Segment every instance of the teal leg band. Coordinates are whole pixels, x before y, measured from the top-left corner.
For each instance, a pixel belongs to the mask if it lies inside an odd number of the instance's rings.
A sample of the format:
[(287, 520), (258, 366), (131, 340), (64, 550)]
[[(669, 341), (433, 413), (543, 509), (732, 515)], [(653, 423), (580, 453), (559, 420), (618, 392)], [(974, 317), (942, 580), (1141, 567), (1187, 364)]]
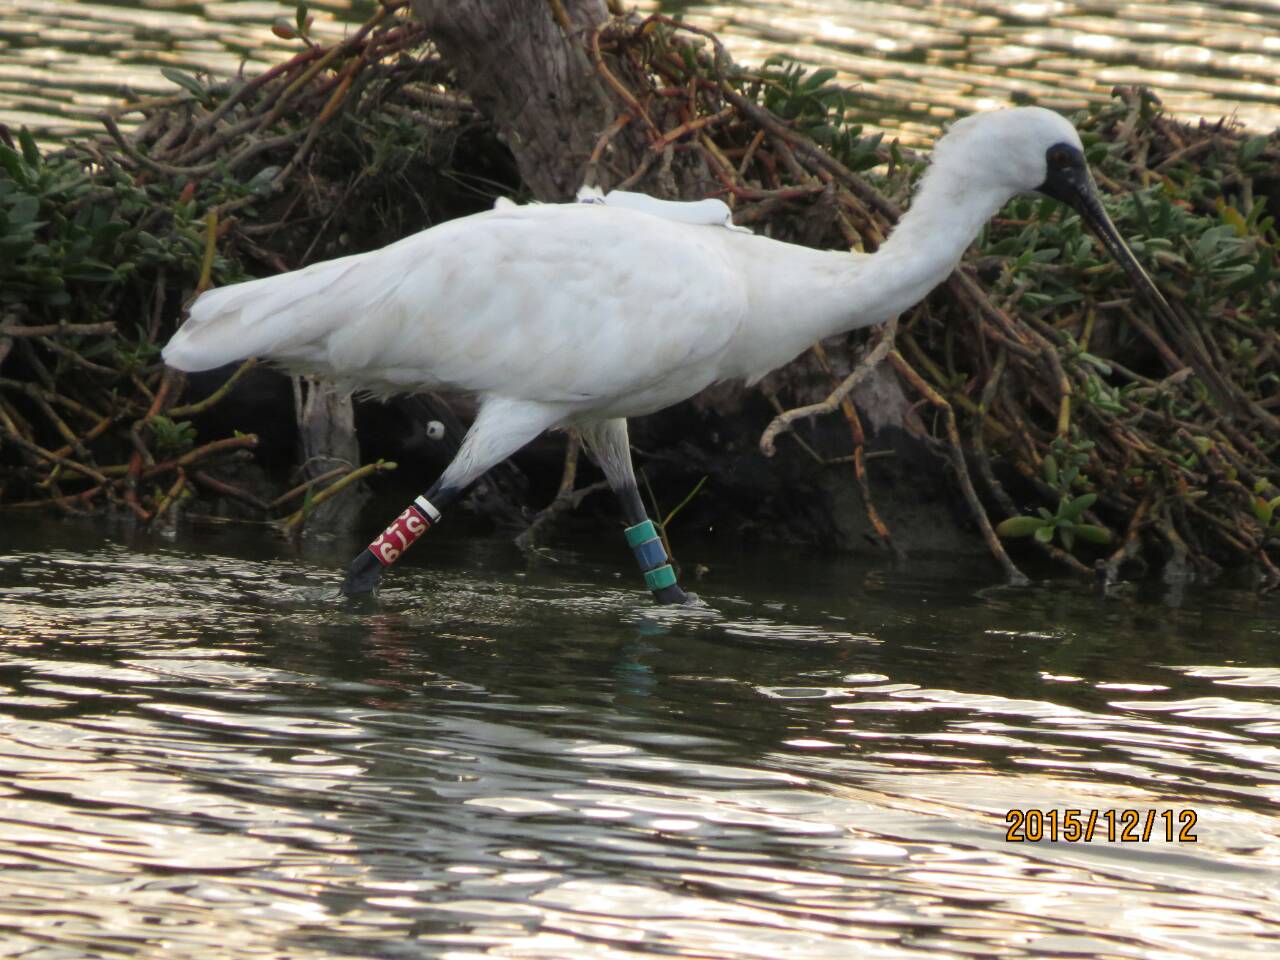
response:
[(652, 520), (646, 519), (640, 523), (625, 529), (625, 535), (643, 575), (646, 586), (662, 603), (682, 602), (686, 599), (677, 586), (677, 577)]
[(651, 520), (647, 519), (640, 523), (625, 529), (624, 533), (629, 546), (634, 549), (641, 544), (658, 537), (655, 526)]
[(657, 591), (676, 584), (677, 579), (671, 564), (667, 564), (644, 573), (644, 579), (647, 587), (652, 591)]

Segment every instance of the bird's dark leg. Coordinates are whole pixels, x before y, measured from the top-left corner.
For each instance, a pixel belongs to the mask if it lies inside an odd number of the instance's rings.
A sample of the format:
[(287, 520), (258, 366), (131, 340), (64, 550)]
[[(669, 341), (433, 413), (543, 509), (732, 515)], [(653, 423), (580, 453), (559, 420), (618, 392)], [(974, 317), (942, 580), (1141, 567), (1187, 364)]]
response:
[(654, 524), (648, 517), (637, 487), (632, 466), (625, 419), (619, 418), (579, 428), (588, 449), (603, 471), (620, 503), (627, 527), (624, 534), (638, 562), (646, 583), (658, 604), (683, 604), (691, 601), (676, 581), (676, 576)]
[(624, 518), (628, 525), (624, 531), (626, 539), (636, 558), (648, 586), (657, 602), (663, 604), (683, 604), (689, 602), (689, 598), (676, 581), (676, 576), (654, 524), (648, 517), (634, 481), (615, 490), (623, 509)]
[(455, 500), (460, 490), (442, 485), (443, 481), (439, 481), (424, 494), (418, 497), (363, 551), (351, 562), (341, 588), (342, 594), (352, 597), (373, 593), (377, 588), (384, 569), (392, 564), (430, 528), (440, 521), (442, 510)]
[(392, 564), (441, 517), (441, 513), (474, 481), (563, 417), (560, 408), (500, 398), (491, 398), (482, 404), (455, 457), (435, 484), (424, 494), (420, 496), (376, 539), (352, 561), (340, 590), (350, 597), (372, 593), (377, 587), (384, 569)]

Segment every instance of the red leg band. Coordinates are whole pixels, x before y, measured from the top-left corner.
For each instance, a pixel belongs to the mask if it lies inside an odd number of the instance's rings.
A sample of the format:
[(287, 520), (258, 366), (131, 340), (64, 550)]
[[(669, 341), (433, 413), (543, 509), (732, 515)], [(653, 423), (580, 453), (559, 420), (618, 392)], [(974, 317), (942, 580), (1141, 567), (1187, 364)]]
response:
[(419, 538), (430, 528), (431, 524), (415, 506), (409, 506), (367, 548), (384, 567), (392, 564)]

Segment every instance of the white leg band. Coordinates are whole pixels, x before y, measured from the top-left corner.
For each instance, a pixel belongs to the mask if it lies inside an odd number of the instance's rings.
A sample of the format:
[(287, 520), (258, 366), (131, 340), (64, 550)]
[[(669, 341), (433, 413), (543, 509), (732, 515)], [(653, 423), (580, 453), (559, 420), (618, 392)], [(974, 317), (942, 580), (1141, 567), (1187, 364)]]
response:
[(414, 502), (415, 506), (423, 513), (432, 524), (438, 523), (441, 517), (441, 513), (423, 496), (418, 496)]

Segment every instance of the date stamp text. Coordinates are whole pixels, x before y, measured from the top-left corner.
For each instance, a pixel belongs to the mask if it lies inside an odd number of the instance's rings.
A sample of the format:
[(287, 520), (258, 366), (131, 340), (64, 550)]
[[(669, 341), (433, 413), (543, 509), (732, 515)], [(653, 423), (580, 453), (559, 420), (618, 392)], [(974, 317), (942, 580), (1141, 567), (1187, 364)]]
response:
[(1124, 843), (1145, 843), (1156, 841), (1187, 843), (1197, 842), (1197, 836), (1193, 831), (1198, 819), (1196, 812), (1190, 809), (1145, 810), (1133, 809), (1028, 809), (1010, 809), (1005, 816), (1007, 842), (1092, 842), (1096, 839)]

